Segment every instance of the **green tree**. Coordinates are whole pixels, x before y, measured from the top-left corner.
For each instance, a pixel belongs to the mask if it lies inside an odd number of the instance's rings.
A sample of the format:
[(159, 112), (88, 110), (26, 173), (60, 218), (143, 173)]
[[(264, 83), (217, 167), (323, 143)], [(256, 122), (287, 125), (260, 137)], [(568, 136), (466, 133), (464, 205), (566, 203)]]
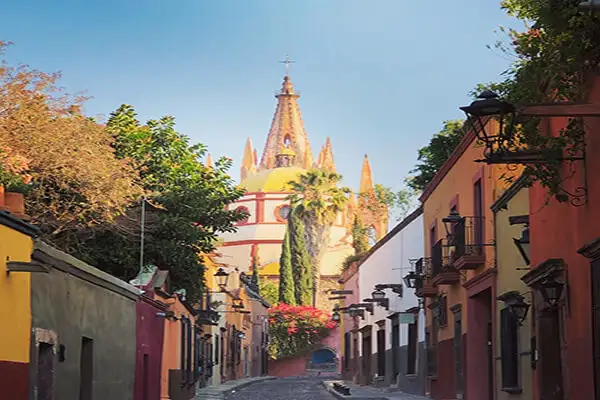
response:
[(146, 210), (144, 261), (170, 271), (174, 289), (185, 288), (189, 299), (193, 301), (201, 294), (203, 282), (203, 268), (201, 254), (213, 251), (219, 233), (236, 231), (234, 223), (245, 218), (245, 213), (226, 208), (243, 195), (243, 190), (235, 185), (227, 173), (232, 161), (226, 158), (219, 159), (212, 168), (205, 167), (202, 161), (207, 149), (201, 144), (192, 145), (187, 137), (176, 131), (174, 118), (168, 117), (149, 121), (144, 125), (139, 124), (133, 107), (124, 105), (110, 115), (106, 129), (113, 139), (116, 156), (125, 161), (138, 172), (138, 181), (144, 190), (144, 199), (132, 205), (121, 224), (121, 231), (107, 230), (87, 242), (87, 259), (123, 279), (129, 279), (136, 274), (139, 267), (140, 203), (144, 202)]
[(313, 296), (313, 271), (310, 257), (308, 253), (305, 241), (305, 232), (304, 223), (294, 208), (289, 214), (288, 223), (288, 230), (290, 233), (290, 240), (291, 260), (295, 285), (295, 291), (296, 303), (299, 305), (308, 305), (312, 304)]
[(294, 279), (292, 267), (290, 243), (290, 236), (289, 229), (286, 230), (282, 246), (282, 250), (279, 262), (279, 302), (290, 305), (295, 305), (296, 303)]
[(254, 284), (258, 291), (259, 296), (260, 295), (259, 274), (259, 268), (256, 256), (255, 255), (252, 259), (252, 273), (251, 282)]
[(406, 184), (412, 189), (419, 192), (423, 191), (428, 185), (441, 167), (451, 155), (465, 134), (464, 123), (461, 119), (452, 121), (445, 121), (442, 130), (432, 137), (428, 145), (418, 150), (418, 159), (419, 163), (409, 173), (414, 174), (406, 180)]
[(330, 229), (339, 213), (345, 210), (348, 199), (346, 195), (352, 191), (345, 187), (339, 188), (338, 185), (342, 177), (336, 173), (318, 170), (311, 170), (302, 174), (295, 180), (289, 182), (292, 193), (288, 198), (305, 225), (305, 240), (313, 269), (313, 304), (316, 304), (316, 299), (319, 288), (321, 264), (324, 252), (329, 243)]
[(259, 282), (260, 291), (261, 297), (267, 301), (270, 305), (274, 305), (278, 303), (279, 293), (279, 288), (277, 283), (272, 281), (266, 277), (262, 277)]
[(353, 246), (355, 255), (359, 256), (365, 254), (369, 249), (369, 240), (367, 230), (362, 223), (359, 217), (355, 215), (352, 230), (352, 236), (353, 240), (352, 245)]

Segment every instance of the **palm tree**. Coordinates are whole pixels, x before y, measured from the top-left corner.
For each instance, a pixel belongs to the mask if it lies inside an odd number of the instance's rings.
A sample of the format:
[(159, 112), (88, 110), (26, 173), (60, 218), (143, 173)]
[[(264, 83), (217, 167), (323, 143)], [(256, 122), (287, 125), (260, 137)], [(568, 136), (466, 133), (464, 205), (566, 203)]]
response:
[(343, 177), (337, 173), (315, 169), (302, 174), (294, 181), (288, 183), (292, 193), (288, 198), (305, 225), (305, 241), (312, 265), (313, 271), (313, 303), (315, 307), (319, 288), (321, 264), (324, 253), (329, 243), (330, 231), (332, 225), (340, 212), (344, 211), (348, 200), (347, 194), (351, 192), (349, 188), (337, 186)]

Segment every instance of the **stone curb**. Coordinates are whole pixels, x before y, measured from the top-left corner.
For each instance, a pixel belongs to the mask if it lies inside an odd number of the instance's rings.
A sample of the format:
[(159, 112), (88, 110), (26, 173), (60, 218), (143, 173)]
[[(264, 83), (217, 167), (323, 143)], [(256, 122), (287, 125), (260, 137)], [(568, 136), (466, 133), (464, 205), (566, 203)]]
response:
[(221, 385), (215, 386), (211, 386), (201, 389), (196, 392), (195, 398), (204, 400), (219, 399), (224, 399), (233, 392), (246, 387), (253, 384), (266, 381), (275, 379), (275, 377), (266, 376), (268, 377), (259, 377), (252, 379), (245, 379), (237, 381), (233, 381), (227, 382)]
[(333, 383), (337, 381), (321, 381), (322, 384), (328, 392), (338, 399), (342, 399), (365, 400), (388, 400), (388, 398), (379, 396), (377, 397), (368, 397), (352, 395), (347, 396), (337, 392), (333, 388)]

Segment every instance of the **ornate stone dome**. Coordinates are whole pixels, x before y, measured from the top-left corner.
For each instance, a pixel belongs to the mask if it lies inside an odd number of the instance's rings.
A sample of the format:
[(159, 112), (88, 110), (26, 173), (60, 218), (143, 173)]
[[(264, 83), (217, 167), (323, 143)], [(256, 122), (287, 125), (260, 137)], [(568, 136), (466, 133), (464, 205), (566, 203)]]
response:
[(249, 192), (283, 192), (288, 191), (287, 186), (288, 182), (296, 179), (301, 173), (306, 172), (305, 169), (297, 167), (281, 167), (278, 168), (260, 171), (254, 174), (248, 176), (241, 182), (241, 186), (245, 188)]

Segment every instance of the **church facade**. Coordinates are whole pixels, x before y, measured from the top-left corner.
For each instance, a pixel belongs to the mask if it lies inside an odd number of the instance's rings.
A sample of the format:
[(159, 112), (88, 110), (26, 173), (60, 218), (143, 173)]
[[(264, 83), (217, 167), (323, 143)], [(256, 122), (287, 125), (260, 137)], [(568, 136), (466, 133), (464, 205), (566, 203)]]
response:
[[(276, 281), (279, 275), (279, 260), (290, 207), (287, 197), (290, 193), (286, 184), (306, 171), (315, 168), (336, 172), (331, 141), (328, 137), (315, 159), (303, 123), (298, 103), (299, 94), (295, 91), (288, 75), (285, 75), (281, 90), (276, 94), (277, 106), (260, 159), (249, 138), (246, 143), (242, 161), (240, 183), (247, 193), (230, 207), (245, 209), (249, 216), (246, 220), (239, 223), (237, 232), (223, 235), (222, 247), (219, 252), (221, 257), (220, 261), (243, 272), (251, 273), (254, 259), (258, 265), (260, 275)], [(366, 154), (363, 163), (359, 193), (364, 195), (351, 195), (346, 210), (338, 215), (332, 227), (327, 250), (322, 261), (320, 286), (317, 290), (317, 307), (330, 310), (333, 305), (327, 300), (329, 291), (337, 288), (344, 260), (353, 253), (351, 233), (355, 215), (368, 227), (374, 240), (387, 234), (388, 216), (385, 207), (369, 207), (369, 202), (375, 202), (371, 169)]]

